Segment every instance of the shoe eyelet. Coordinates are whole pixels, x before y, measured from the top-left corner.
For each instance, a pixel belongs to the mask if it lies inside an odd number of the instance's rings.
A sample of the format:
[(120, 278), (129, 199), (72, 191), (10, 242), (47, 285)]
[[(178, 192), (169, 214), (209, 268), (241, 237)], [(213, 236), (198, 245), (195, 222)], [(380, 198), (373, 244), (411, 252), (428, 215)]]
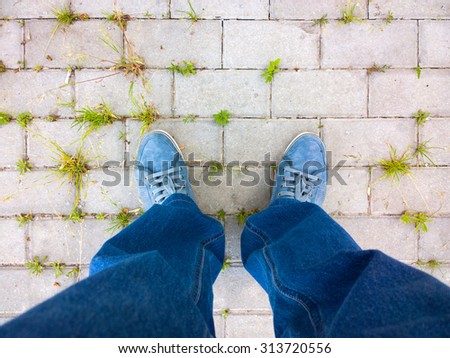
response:
[(281, 193), (277, 193), (279, 194), (276, 196), (281, 197)]

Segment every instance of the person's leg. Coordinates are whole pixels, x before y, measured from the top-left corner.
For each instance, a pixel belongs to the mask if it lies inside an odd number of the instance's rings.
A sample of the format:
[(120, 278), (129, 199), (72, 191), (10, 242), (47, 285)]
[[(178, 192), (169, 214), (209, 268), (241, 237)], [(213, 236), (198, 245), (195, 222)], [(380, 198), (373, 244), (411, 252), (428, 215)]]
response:
[[(141, 196), (147, 209), (144, 215), (104, 244), (92, 261), (90, 277), (71, 287), (56, 296), (0, 327), (0, 337), (205, 337), (214, 336), (214, 326), (212, 314), (212, 285), (221, 270), (224, 253), (224, 238), (222, 225), (217, 221), (202, 214), (193, 200), (188, 182), (181, 182), (187, 178), (187, 172), (185, 166), (181, 170), (182, 175), (165, 172), (154, 181), (157, 170), (151, 170), (151, 174), (145, 175), (146, 184), (140, 186)], [(161, 150), (172, 145), (164, 133), (154, 132), (146, 138), (141, 146), (152, 152), (152, 143)], [(146, 162), (146, 156), (141, 153), (140, 160)], [(177, 167), (184, 163), (180, 157)]]
[[(278, 169), (277, 182), (270, 206), (265, 210), (250, 217), (247, 221), (241, 240), (243, 262), (246, 268), (268, 293), (274, 316), (275, 333), (277, 337), (299, 337), (376, 336), (401, 337), (450, 336), (450, 288), (425, 273), (403, 264), (375, 250), (363, 251), (345, 231), (319, 207), (325, 197), (325, 152), (320, 140), (308, 135), (301, 137), (287, 150), (284, 160)], [(312, 158), (308, 166), (302, 165), (308, 157)], [(324, 164), (321, 171), (318, 164)]]

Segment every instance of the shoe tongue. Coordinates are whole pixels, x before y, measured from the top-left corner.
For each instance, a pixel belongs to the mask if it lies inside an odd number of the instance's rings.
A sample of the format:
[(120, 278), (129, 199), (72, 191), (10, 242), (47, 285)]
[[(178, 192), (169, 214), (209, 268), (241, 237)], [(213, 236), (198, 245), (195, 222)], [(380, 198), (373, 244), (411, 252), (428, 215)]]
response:
[(178, 153), (175, 153), (172, 160), (168, 161), (169, 160), (161, 160), (163, 161), (157, 163), (153, 163), (153, 173), (151, 174), (154, 174), (167, 171), (172, 168), (173, 168), (178, 164), (180, 157)]

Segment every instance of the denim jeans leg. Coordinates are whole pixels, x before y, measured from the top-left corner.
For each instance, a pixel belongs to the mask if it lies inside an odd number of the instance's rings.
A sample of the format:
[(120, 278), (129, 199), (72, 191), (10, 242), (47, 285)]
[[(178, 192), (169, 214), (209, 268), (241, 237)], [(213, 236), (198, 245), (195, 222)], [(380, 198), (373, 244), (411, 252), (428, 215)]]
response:
[(195, 203), (186, 195), (174, 194), (161, 205), (155, 205), (136, 221), (106, 242), (92, 260), (89, 277), (13, 320), (0, 328), (0, 336), (7, 337), (202, 337), (215, 336), (212, 313), (212, 285), (220, 272), (224, 255), (224, 238), (222, 225), (217, 221), (202, 214)]
[(250, 217), (247, 221), (241, 240), (243, 264), (246, 268), (268, 293), (274, 316), (274, 328), (277, 337), (426, 337), (450, 336), (450, 288), (424, 273), (397, 261), (376, 250), (362, 250), (346, 232), (318, 206), (289, 199), (278, 199), (267, 209)]

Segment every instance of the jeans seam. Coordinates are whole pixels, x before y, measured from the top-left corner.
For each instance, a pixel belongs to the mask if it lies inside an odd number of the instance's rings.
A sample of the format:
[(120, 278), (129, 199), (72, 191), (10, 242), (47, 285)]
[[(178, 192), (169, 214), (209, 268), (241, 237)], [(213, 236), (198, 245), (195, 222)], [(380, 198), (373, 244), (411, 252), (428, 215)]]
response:
[(205, 250), (208, 245), (224, 237), (224, 233), (222, 233), (217, 236), (202, 242), (200, 250), (201, 252), (199, 263), (195, 265), (197, 271), (193, 274), (195, 279), (193, 281), (195, 285), (192, 289), (194, 299), (194, 303), (197, 304), (200, 298), (201, 294), (202, 287), (203, 271), (205, 255)]
[[(266, 245), (263, 249), (263, 253), (264, 259), (268, 265), (271, 272), (272, 281), (277, 291), (284, 296), (298, 303), (307, 311), (309, 319), (314, 330), (316, 336), (318, 336), (318, 325), (323, 326), (323, 322), (317, 309), (310, 309), (309, 305), (300, 298), (297, 293), (293, 294), (286, 292), (286, 290), (297, 292), (283, 285), (279, 279), (275, 271), (275, 266), (267, 251), (267, 242), (269, 241), (267, 235), (263, 231), (258, 229), (254, 227), (250, 224), (246, 223), (246, 228), (253, 233), (259, 237), (264, 243)], [(315, 311), (319, 317), (319, 322), (316, 323), (314, 318), (312, 316), (312, 311)], [(315, 304), (311, 298), (307, 297), (311, 302)]]

